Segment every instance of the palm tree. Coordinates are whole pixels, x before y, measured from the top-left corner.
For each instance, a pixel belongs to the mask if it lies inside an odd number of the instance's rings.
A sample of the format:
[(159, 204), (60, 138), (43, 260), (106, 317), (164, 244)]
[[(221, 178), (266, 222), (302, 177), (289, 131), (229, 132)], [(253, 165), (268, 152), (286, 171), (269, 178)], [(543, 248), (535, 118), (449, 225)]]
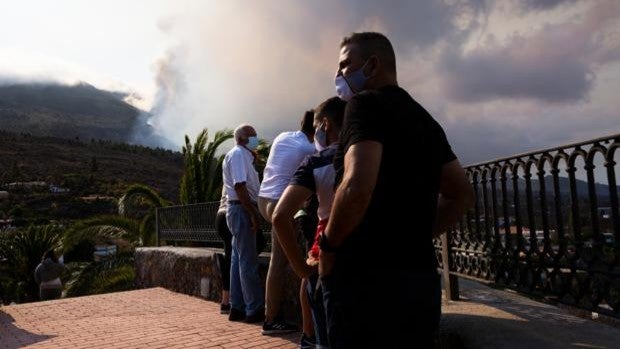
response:
[(156, 208), (170, 205), (170, 202), (164, 199), (159, 193), (148, 186), (141, 184), (133, 184), (128, 188), (123, 196), (119, 199), (118, 206), (120, 215), (126, 217), (133, 217), (138, 218), (140, 213), (140, 208), (145, 205), (148, 206), (148, 212), (142, 217), (139, 229), (141, 242), (144, 245), (154, 245), (156, 240), (155, 237), (155, 226), (154, 221)]
[(6, 302), (12, 301), (23, 302), (33, 301), (38, 299), (38, 286), (34, 279), (34, 270), (41, 261), (43, 255), (47, 250), (54, 249), (58, 249), (61, 245), (61, 228), (51, 225), (43, 226), (31, 226), (26, 229), (6, 232), (0, 235), (0, 256), (5, 259), (0, 271), (3, 276), (3, 289), (12, 289), (12, 294), (7, 294), (3, 295), (3, 301)]
[(80, 221), (65, 232), (64, 239), (64, 247), (66, 252), (86, 239), (94, 244), (106, 244), (123, 245), (115, 256), (101, 262), (95, 261), (83, 263), (70, 263), (71, 279), (66, 285), (66, 296), (77, 296), (133, 289), (133, 252), (137, 246), (141, 246), (146, 232), (141, 231), (141, 224), (139, 220), (121, 216), (99, 216)]
[[(128, 188), (124, 195), (119, 200), (119, 216), (100, 216), (80, 221), (66, 231), (64, 241), (65, 251), (69, 250), (81, 242), (87, 240), (96, 243), (105, 243), (121, 246), (115, 256), (100, 262), (77, 263), (72, 266), (72, 279), (67, 285), (67, 296), (74, 296), (118, 291), (132, 289), (134, 277), (133, 262), (133, 253), (136, 247), (154, 245), (155, 241), (154, 216), (154, 208), (166, 206), (170, 203), (163, 198), (154, 190), (146, 185), (134, 184)], [(145, 205), (149, 210), (141, 217), (142, 212)]]
[(185, 144), (182, 149), (184, 157), (184, 173), (180, 185), (180, 203), (187, 204), (214, 201), (218, 201), (221, 194), (222, 178), (221, 172), (224, 155), (216, 155), (218, 149), (224, 142), (233, 137), (233, 132), (230, 130), (223, 130), (216, 132), (214, 140), (208, 143), (208, 131), (205, 127), (198, 135), (193, 145), (189, 137), (185, 135)]
[(108, 215), (104, 216), (99, 216), (79, 221), (66, 231), (63, 240), (63, 246), (65, 251), (69, 250), (85, 239), (98, 243), (106, 243), (121, 240), (126, 241), (130, 247), (134, 247), (142, 245), (144, 232), (140, 231), (140, 222), (134, 219), (120, 216)]
[(257, 158), (255, 163), (255, 167), (259, 174), (259, 178), (262, 183), (263, 174), (266, 164), (270, 151), (271, 145), (266, 140), (261, 138), (258, 145), (256, 150)]
[(82, 263), (74, 265), (72, 269), (72, 279), (67, 283), (66, 294), (67, 297), (116, 292), (134, 289), (133, 285), (135, 276), (133, 264), (134, 264), (134, 256), (133, 251), (118, 254), (116, 257), (96, 263)]

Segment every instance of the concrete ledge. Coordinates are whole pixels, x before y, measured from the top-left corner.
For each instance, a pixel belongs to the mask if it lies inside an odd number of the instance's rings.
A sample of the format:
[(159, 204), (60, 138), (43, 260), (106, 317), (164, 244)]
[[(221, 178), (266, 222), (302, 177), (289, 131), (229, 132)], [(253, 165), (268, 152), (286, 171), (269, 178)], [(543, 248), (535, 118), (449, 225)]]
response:
[(220, 273), (216, 263), (215, 254), (218, 249), (206, 248), (167, 247), (150, 247), (138, 248), (135, 253), (135, 284), (137, 288), (163, 287), (169, 290), (189, 295), (197, 296), (219, 302), (222, 286)]
[[(164, 246), (162, 247), (145, 247), (136, 249), (135, 256), (135, 282), (136, 288), (162, 287), (172, 291), (199, 297), (217, 302), (221, 300), (222, 281), (215, 254), (223, 252), (219, 248), (199, 248)], [(291, 322), (300, 323), (299, 287), (300, 281), (289, 267), (283, 276), (285, 287), (284, 297), (281, 311), (284, 318)], [(269, 253), (262, 253), (259, 257), (259, 270), (264, 287), (269, 263)]]

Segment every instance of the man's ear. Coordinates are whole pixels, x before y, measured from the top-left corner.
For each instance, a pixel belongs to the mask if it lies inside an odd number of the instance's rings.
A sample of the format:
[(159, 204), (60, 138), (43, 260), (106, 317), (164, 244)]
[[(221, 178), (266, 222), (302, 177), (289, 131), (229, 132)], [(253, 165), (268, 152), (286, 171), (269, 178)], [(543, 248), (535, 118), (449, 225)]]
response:
[(324, 117), (323, 121), (324, 127), (326, 132), (329, 132), (328, 131), (331, 127), (331, 123), (328, 117)]
[(370, 72), (367, 76), (370, 78), (375, 76), (379, 73), (381, 66), (381, 62), (378, 56), (377, 55), (373, 55), (369, 58), (367, 66), (370, 68)]

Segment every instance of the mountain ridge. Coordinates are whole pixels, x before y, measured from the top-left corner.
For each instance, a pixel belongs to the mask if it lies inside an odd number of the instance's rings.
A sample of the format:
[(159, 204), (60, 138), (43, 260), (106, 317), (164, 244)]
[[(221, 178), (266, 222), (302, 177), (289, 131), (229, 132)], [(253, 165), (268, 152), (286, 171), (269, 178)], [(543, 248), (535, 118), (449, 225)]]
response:
[(150, 116), (147, 112), (139, 109), (123, 100), (128, 95), (122, 92), (102, 90), (84, 82), (71, 85), (65, 85), (53, 83), (6, 83), (0, 86), (0, 130), (19, 133), (27, 133), (35, 136), (67, 138), (98, 139), (151, 146), (173, 147), (171, 142), (155, 134), (153, 128), (146, 122)]

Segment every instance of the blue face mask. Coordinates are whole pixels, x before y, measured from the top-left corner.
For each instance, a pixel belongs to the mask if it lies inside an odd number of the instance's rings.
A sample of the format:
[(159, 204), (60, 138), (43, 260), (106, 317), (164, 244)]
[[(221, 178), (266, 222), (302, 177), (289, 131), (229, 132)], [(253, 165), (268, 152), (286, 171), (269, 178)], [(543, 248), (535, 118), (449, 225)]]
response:
[(259, 145), (259, 141), (257, 137), (255, 136), (252, 136), (248, 137), (248, 142), (246, 145), (247, 148), (253, 151), (256, 150), (257, 146)]
[(315, 132), (314, 138), (314, 142), (316, 150), (320, 152), (322, 150), (327, 147), (327, 138), (326, 131), (322, 129), (322, 124)]
[(363, 70), (368, 62), (368, 60), (361, 68), (353, 72), (347, 76), (340, 75), (336, 76), (335, 80), (336, 90), (338, 97), (345, 101), (349, 101), (354, 95), (362, 90), (365, 84), (369, 77), (365, 76)]

